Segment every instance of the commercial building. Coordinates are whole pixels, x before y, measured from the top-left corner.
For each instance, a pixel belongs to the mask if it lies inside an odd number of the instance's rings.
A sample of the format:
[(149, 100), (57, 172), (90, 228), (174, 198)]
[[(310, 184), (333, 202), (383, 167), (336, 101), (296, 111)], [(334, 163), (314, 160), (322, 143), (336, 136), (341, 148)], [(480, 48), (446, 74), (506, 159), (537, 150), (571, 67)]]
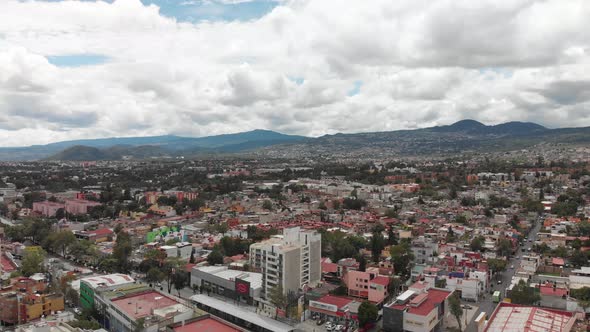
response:
[(188, 320), (194, 316), (194, 311), (184, 301), (151, 289), (148, 289), (109, 299), (102, 298), (101, 300), (104, 304), (103, 311), (106, 312), (106, 319), (108, 322), (108, 327), (111, 331), (124, 332), (128, 332), (140, 330), (145, 331), (158, 331), (171, 324)]
[(230, 302), (223, 301), (219, 299), (202, 294), (198, 294), (191, 297), (192, 303), (202, 310), (212, 314), (241, 327), (243, 327), (250, 331), (259, 332), (288, 332), (295, 331), (296, 328), (260, 314), (255, 311), (250, 307), (242, 305), (235, 305)]
[(424, 288), (420, 290), (415, 288), (411, 288), (397, 297), (393, 302), (383, 307), (383, 330), (390, 332), (406, 331), (419, 332), (442, 331), (442, 320), (448, 311), (448, 298), (451, 296), (452, 292), (445, 290), (433, 288), (428, 289)]
[(96, 276), (80, 279), (80, 303), (83, 308), (91, 308), (94, 306), (95, 298), (95, 294), (98, 290), (103, 291), (112, 290), (116, 288), (134, 283), (135, 281), (132, 277), (122, 274), (110, 274), (112, 275)]
[(270, 239), (250, 245), (250, 265), (253, 270), (262, 273), (262, 283), (261, 298), (266, 298), (268, 293), (271, 289), (280, 285), (286, 295), (289, 291), (296, 292), (308, 285), (312, 286), (317, 284), (321, 278), (321, 235), (314, 231), (303, 231), (298, 227), (283, 229), (283, 234), (274, 236)]
[(204, 267), (193, 267), (191, 273), (191, 287), (197, 286), (209, 288), (211, 292), (232, 299), (246, 302), (250, 305), (256, 304), (256, 302), (260, 297), (262, 282), (262, 273), (248, 272), (228, 269), (228, 266), (206, 266)]
[(483, 332), (521, 331), (524, 332), (542, 331), (551, 332), (570, 332), (576, 320), (575, 314), (571, 312), (527, 306), (501, 302), (496, 308), (492, 314)]
[(102, 228), (97, 230), (85, 231), (75, 231), (73, 232), (76, 238), (90, 241), (92, 243), (98, 243), (105, 242), (111, 240), (114, 236), (114, 232), (107, 228)]
[(188, 259), (192, 252), (193, 248), (191, 243), (187, 242), (179, 242), (172, 245), (167, 245), (161, 246), (157, 249), (161, 251), (166, 255), (167, 258), (175, 258), (173, 257), (179, 258)]
[(320, 316), (319, 318), (334, 322), (346, 324), (347, 320), (350, 326), (351, 320), (358, 320), (358, 308), (361, 303), (352, 299), (344, 297), (331, 295), (326, 295), (315, 301), (309, 301), (309, 310), (314, 313)]
[(193, 332), (197, 331), (210, 332), (245, 332), (249, 331), (245, 329), (214, 316), (207, 314), (174, 324), (168, 326), (167, 332)]

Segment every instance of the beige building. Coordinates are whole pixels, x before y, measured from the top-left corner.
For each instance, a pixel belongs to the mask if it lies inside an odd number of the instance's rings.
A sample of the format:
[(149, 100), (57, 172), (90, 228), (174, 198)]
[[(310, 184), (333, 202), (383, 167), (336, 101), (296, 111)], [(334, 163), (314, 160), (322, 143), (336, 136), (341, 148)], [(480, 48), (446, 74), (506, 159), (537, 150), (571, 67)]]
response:
[(252, 269), (263, 274), (262, 281), (261, 298), (266, 299), (269, 291), (273, 288), (281, 285), (285, 294), (291, 291), (296, 292), (307, 285), (314, 286), (321, 280), (321, 235), (314, 231), (307, 231), (296, 227), (283, 230), (283, 234), (274, 236), (268, 240), (250, 245), (250, 264)]

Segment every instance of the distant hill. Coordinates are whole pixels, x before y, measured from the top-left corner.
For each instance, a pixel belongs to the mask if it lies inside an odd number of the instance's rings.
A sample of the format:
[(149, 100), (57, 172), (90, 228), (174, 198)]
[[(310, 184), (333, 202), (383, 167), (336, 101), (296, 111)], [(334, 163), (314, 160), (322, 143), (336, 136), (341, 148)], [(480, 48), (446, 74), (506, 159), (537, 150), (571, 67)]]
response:
[(530, 147), (540, 143), (590, 143), (590, 127), (582, 128), (572, 128), (548, 129), (538, 124), (527, 122), (511, 122), (489, 126), (473, 120), (463, 120), (450, 125), (410, 130), (348, 134), (325, 135), (316, 139), (306, 141), (305, 144), (294, 143), (282, 146), (274, 146), (264, 149), (265, 153), (275, 156), (297, 155), (302, 156), (317, 155), (350, 155), (372, 157), (429, 155), (438, 153), (449, 154), (468, 152), (503, 151)]
[(254, 131), (195, 138), (170, 135), (145, 137), (130, 137), (77, 140), (58, 142), (45, 145), (38, 145), (26, 147), (0, 148), (0, 160), (38, 160), (42, 159), (59, 160), (117, 160), (125, 156), (137, 158), (199, 154), (205, 152), (242, 152), (248, 150), (307, 139), (302, 136), (287, 135), (267, 130), (252, 130)]
[(46, 145), (15, 148), (0, 148), (0, 160), (117, 160), (127, 157), (138, 159), (156, 157), (194, 156), (206, 153), (239, 153), (247, 151), (255, 151), (264, 155), (281, 157), (351, 155), (370, 157), (375, 157), (428, 155), (438, 153), (449, 154), (476, 151), (498, 151), (525, 148), (544, 142), (573, 144), (590, 143), (590, 127), (549, 129), (537, 124), (528, 122), (511, 122), (489, 126), (473, 120), (463, 120), (450, 125), (410, 130), (327, 135), (316, 138), (286, 135), (268, 130), (256, 130), (242, 133), (193, 138), (170, 135), (147, 137), (110, 138), (59, 142)]

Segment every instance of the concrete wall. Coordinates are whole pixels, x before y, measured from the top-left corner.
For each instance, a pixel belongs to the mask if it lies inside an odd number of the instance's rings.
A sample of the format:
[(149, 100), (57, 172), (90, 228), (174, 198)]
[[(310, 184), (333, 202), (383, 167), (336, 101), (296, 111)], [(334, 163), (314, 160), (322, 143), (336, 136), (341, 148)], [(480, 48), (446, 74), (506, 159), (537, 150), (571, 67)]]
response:
[(301, 286), (301, 249), (297, 248), (284, 253), (283, 254), (283, 270), (283, 288), (286, 295), (289, 290), (296, 293)]

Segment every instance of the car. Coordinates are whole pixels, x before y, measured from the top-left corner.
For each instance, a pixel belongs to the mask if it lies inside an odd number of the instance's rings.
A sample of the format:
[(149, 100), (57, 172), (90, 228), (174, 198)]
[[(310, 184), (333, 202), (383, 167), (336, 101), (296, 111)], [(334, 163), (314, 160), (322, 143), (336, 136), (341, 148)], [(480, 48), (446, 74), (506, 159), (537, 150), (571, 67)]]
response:
[(80, 315), (82, 312), (80, 308), (77, 307), (73, 309), (73, 310), (75, 314)]
[(323, 325), (325, 321), (322, 319), (318, 319), (316, 323), (318, 326)]
[(514, 265), (512, 265), (511, 264), (510, 269), (514, 269)]
[(325, 326), (326, 330), (328, 331), (332, 331), (334, 328), (335, 327), (331, 322), (327, 322)]
[(339, 332), (344, 330), (344, 326), (339, 324), (340, 325), (336, 325), (334, 329), (334, 331), (338, 331)]

